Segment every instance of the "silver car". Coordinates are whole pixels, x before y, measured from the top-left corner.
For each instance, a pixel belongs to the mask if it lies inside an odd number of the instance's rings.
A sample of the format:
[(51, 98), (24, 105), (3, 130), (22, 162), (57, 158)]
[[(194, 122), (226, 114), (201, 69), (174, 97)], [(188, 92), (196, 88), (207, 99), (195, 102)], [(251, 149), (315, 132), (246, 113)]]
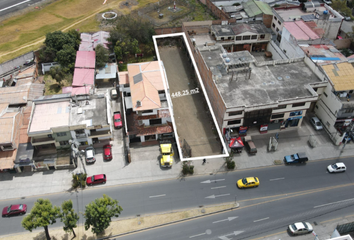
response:
[(288, 226), (288, 229), (292, 235), (299, 235), (311, 233), (313, 230), (313, 228), (311, 224), (307, 222), (297, 222)]
[(85, 149), (85, 153), (86, 163), (94, 163), (96, 161), (95, 156), (95, 151), (93, 147), (88, 147)]
[(328, 172), (333, 173), (338, 172), (342, 172), (346, 171), (346, 167), (344, 163), (342, 162), (337, 162), (339, 163), (332, 164), (327, 167)]
[(313, 126), (315, 129), (316, 130), (322, 130), (323, 128), (322, 124), (318, 118), (316, 117), (312, 117), (310, 121)]

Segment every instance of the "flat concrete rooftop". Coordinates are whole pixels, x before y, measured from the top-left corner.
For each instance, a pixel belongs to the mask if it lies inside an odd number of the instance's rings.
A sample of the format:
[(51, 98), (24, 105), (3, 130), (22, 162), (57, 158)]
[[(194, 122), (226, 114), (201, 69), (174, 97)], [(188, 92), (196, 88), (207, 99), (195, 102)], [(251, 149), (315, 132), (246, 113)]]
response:
[(249, 80), (246, 76), (246, 73), (234, 73), (232, 78), (232, 72), (228, 73), (225, 69), (221, 54), (221, 49), (215, 47), (210, 51), (205, 49), (201, 50), (201, 54), (209, 68), (213, 73), (214, 81), (227, 108), (242, 107), (249, 107), (267, 104), (277, 104), (277, 101), (284, 101), (292, 99), (301, 98), (314, 97), (313, 93), (310, 92), (306, 86), (311, 83), (322, 82), (304, 62), (299, 62), (258, 67), (252, 63), (250, 65), (252, 71)]
[[(107, 113), (106, 98), (102, 97), (103, 98), (95, 98), (87, 100), (82, 101), (78, 101), (78, 106), (72, 107), (71, 110), (70, 114), (71, 119), (70, 124), (72, 126), (78, 125), (85, 124), (88, 126), (86, 127), (95, 126), (99, 126), (97, 125), (105, 126), (109, 125), (108, 122), (107, 117)], [(74, 104), (75, 100), (74, 102), (73, 100), (73, 106)]]

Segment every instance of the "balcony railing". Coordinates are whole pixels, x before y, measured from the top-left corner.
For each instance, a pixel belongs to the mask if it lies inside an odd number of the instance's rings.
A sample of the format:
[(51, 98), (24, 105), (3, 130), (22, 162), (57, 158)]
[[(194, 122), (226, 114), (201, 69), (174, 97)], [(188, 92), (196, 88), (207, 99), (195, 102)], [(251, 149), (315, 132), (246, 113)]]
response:
[(42, 145), (46, 144), (55, 143), (55, 139), (46, 137), (42, 137), (44, 138), (32, 138), (31, 141), (32, 145)]

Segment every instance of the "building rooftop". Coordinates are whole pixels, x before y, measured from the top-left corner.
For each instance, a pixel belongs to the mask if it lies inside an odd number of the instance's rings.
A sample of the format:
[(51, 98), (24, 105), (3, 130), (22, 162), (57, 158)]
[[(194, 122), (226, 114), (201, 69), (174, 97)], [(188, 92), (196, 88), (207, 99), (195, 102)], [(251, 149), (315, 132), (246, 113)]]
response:
[(345, 62), (343, 63), (331, 64), (327, 65), (323, 65), (322, 67), (325, 72), (334, 86), (335, 91), (343, 91), (354, 90), (354, 69), (353, 64)]
[(71, 109), (70, 114), (70, 126), (80, 125), (85, 124), (88, 128), (92, 126), (109, 126), (107, 112), (107, 99), (104, 97), (98, 97), (96, 98), (91, 98), (87, 100), (73, 100)]
[(223, 51), (219, 48), (212, 48), (208, 47), (212, 50), (204, 49), (199, 49), (204, 60), (213, 73), (214, 82), (223, 99), (227, 108), (240, 107), (247, 107), (258, 106), (268, 104), (278, 104), (278, 102), (286, 101), (292, 99), (314, 97), (315, 92), (310, 92), (308, 85), (312, 83), (321, 82), (318, 78), (304, 62), (299, 62), (258, 67), (251, 63), (251, 67), (252, 71), (249, 80), (246, 76), (247, 74), (238, 73), (226, 72), (221, 55)]
[(160, 98), (158, 94), (158, 90), (164, 90), (163, 79), (160, 72), (160, 64), (156, 61), (151, 62), (137, 63), (132, 64), (128, 64), (128, 68), (129, 82), (130, 87), (133, 106), (133, 111), (139, 111), (156, 109), (161, 108)]
[(241, 3), (244, 8), (244, 10), (249, 17), (253, 17), (259, 15), (263, 13), (262, 11), (257, 5), (254, 0), (250, 0), (246, 2)]
[(97, 79), (109, 79), (116, 78), (117, 72), (117, 64), (115, 63), (107, 63), (104, 67), (98, 70), (98, 72), (95, 77)]
[(339, 62), (347, 61), (347, 58), (333, 46), (329, 45), (300, 45), (300, 46), (307, 56), (309, 57), (315, 62), (319, 65), (324, 65), (332, 63)]
[(81, 86), (90, 85), (94, 85), (95, 69), (91, 69), (75, 68), (74, 71), (73, 81), (72, 86)]
[(39, 103), (35, 104), (34, 108), (32, 111), (32, 120), (29, 126), (29, 133), (44, 132), (48, 131), (52, 128), (63, 126), (69, 126), (70, 103), (67, 99), (63, 101), (57, 102), (43, 103)]
[(258, 34), (269, 33), (272, 31), (271, 30), (267, 28), (262, 24), (252, 24), (236, 23), (238, 24), (228, 25), (212, 25), (211, 28), (213, 33), (215, 33), (216, 37), (229, 36), (236, 36), (240, 34), (250, 33), (251, 34)]
[(124, 85), (129, 83), (129, 76), (127, 71), (123, 71), (125, 72), (119, 72), (119, 85)]
[(26, 104), (28, 100), (33, 100), (39, 96), (43, 96), (44, 84), (33, 84), (31, 79), (23, 79), (19, 80), (18, 79), (16, 86), (12, 87), (4, 87), (0, 88), (0, 103), (9, 103), (10, 105), (25, 104)]
[(284, 26), (291, 34), (296, 40), (311, 40), (320, 38), (305, 22), (301, 20), (302, 21), (286, 22), (285, 21)]
[(15, 126), (15, 118), (18, 113), (19, 115), (19, 112), (7, 112), (0, 117), (0, 143), (12, 143), (14, 140), (14, 129), (20, 126)]
[(109, 43), (107, 39), (110, 37), (110, 33), (105, 31), (100, 31), (98, 32), (97, 32), (93, 34), (92, 35), (92, 39), (94, 44), (94, 48), (96, 48), (96, 46), (100, 44), (104, 46), (104, 47), (108, 49), (108, 43)]
[(75, 68), (90, 68), (94, 69), (95, 67), (95, 51), (77, 51), (75, 64)]

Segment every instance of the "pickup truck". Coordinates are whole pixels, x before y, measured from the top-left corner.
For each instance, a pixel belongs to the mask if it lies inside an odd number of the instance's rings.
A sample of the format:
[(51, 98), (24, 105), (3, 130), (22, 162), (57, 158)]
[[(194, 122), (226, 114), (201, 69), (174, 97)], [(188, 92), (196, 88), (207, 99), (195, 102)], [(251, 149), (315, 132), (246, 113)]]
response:
[(119, 111), (113, 113), (114, 127), (117, 128), (122, 128), (122, 124), (121, 115)]
[(306, 163), (304, 162), (308, 161), (308, 158), (305, 153), (294, 153), (296, 154), (289, 155), (284, 157), (284, 163), (287, 164)]

